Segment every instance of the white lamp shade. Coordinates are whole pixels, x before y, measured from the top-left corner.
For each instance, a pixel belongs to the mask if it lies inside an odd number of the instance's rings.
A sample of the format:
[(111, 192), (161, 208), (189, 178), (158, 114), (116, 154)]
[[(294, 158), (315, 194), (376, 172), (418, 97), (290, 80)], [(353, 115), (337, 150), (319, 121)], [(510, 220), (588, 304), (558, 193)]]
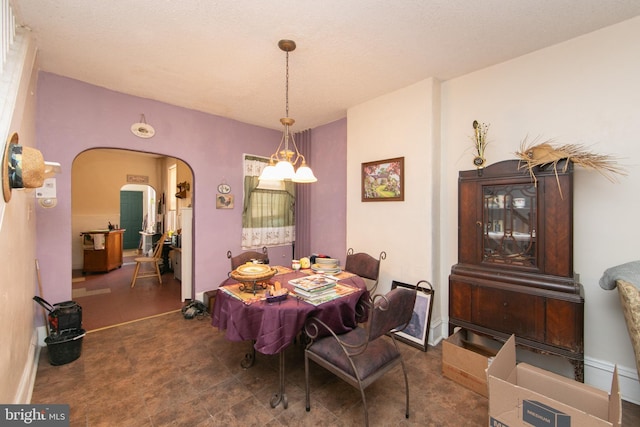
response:
[(277, 173), (276, 167), (272, 165), (267, 165), (263, 170), (259, 178), (261, 182), (264, 180), (270, 181), (277, 180), (279, 179)]
[(293, 181), (299, 183), (312, 183), (317, 181), (317, 179), (314, 175), (312, 170), (304, 162), (298, 169), (295, 174)]
[(257, 189), (268, 190), (276, 190), (281, 191), (285, 190), (285, 184), (283, 180), (268, 180), (260, 179), (258, 184)]
[(280, 179), (291, 180), (295, 177), (295, 172), (293, 166), (290, 162), (281, 160), (276, 164), (275, 168), (277, 172), (277, 178)]

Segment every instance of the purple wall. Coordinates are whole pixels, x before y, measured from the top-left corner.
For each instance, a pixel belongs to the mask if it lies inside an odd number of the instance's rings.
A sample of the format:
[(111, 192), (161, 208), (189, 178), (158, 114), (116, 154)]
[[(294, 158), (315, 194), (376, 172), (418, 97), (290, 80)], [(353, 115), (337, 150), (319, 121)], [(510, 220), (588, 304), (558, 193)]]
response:
[[(227, 250), (240, 253), (241, 203), (231, 210), (216, 210), (215, 205), (216, 186), (225, 178), (239, 201), (242, 196), (242, 153), (269, 156), (280, 141), (281, 132), (137, 97), (115, 92), (56, 75), (40, 72), (38, 78), (36, 124), (37, 146), (47, 160), (62, 163), (62, 173), (56, 176), (58, 205), (52, 209), (37, 208), (37, 252), (47, 298), (56, 302), (70, 299), (71, 293), (71, 236), (71, 173), (73, 160), (80, 152), (93, 148), (118, 148), (156, 153), (181, 159), (191, 167), (194, 175), (193, 190), (194, 204), (194, 294), (215, 288), (228, 271)], [(317, 225), (312, 224), (312, 235), (321, 234), (312, 244), (312, 248), (333, 253), (344, 253), (345, 225), (345, 185), (346, 123), (346, 119), (313, 130), (313, 168), (320, 181), (312, 188), (312, 214)], [(130, 125), (139, 120), (142, 113), (157, 132), (151, 139), (141, 139), (130, 133)], [(269, 248), (270, 258), (276, 263), (290, 263), (291, 247)], [(338, 159), (339, 165), (329, 163)]]
[(340, 259), (343, 266), (346, 256), (346, 184), (347, 122), (346, 118), (312, 129), (312, 161), (311, 166), (317, 178), (318, 182), (311, 193), (311, 252), (327, 254)]

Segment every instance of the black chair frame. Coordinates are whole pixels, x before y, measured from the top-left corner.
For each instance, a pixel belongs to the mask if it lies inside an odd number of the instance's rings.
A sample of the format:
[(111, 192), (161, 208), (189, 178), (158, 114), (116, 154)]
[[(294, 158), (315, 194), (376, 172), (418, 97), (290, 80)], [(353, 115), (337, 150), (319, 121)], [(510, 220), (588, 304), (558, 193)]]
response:
[[(325, 322), (313, 317), (306, 321), (304, 331), (309, 341), (305, 349), (305, 375), (306, 411), (310, 410), (309, 360), (313, 361), (360, 391), (364, 409), (365, 425), (368, 425), (368, 409), (364, 390), (400, 363), (404, 377), (406, 396), (405, 416), (409, 419), (409, 386), (406, 368), (393, 331), (402, 330), (407, 326), (411, 319), (417, 291), (417, 286), (415, 289), (403, 288), (395, 288), (387, 294), (374, 296), (372, 301), (373, 305), (367, 322), (364, 327), (358, 327), (348, 333), (337, 335)], [(331, 356), (340, 361), (342, 367), (314, 352), (314, 344), (324, 340), (335, 340), (338, 346), (330, 342), (325, 342), (331, 350)], [(384, 348), (383, 352), (388, 355), (384, 363), (373, 372), (367, 374), (363, 369), (364, 365), (376, 359), (375, 355)], [(348, 361), (348, 365), (343, 362), (345, 357)], [(397, 292), (405, 292), (401, 297)], [(365, 378), (362, 377), (361, 372), (365, 372)], [(396, 320), (393, 316), (399, 316)], [(392, 344), (393, 350), (389, 349)]]
[(355, 253), (353, 248), (348, 248), (344, 270), (356, 274), (361, 277), (371, 280), (373, 283), (368, 289), (370, 294), (374, 295), (378, 285), (381, 261), (386, 259), (387, 255), (385, 251), (380, 252), (378, 259), (366, 253)]
[(238, 267), (250, 261), (255, 260), (259, 260), (267, 264), (269, 263), (268, 252), (267, 247), (263, 247), (261, 252), (255, 251), (248, 251), (240, 253), (239, 255), (233, 256), (231, 250), (227, 251), (227, 258), (230, 259), (231, 265), (231, 271), (235, 270)]

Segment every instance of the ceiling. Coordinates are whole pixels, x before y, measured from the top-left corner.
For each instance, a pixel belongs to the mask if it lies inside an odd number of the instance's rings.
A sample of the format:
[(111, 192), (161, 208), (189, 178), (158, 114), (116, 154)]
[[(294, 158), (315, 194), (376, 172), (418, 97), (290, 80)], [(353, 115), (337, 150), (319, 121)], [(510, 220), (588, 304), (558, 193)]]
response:
[[(290, 74), (289, 113), (296, 120), (295, 131), (311, 128), (345, 117), (348, 108), (373, 98), (431, 77), (446, 80), (549, 46), (640, 15), (639, 0), (329, 0), (178, 0), (120, 0), (98, 1), (74, 0), (11, 0), (18, 23), (32, 32), (39, 50), (39, 69), (117, 91), (280, 130), (279, 118), (285, 116), (285, 53), (276, 46), (280, 39), (293, 39), (298, 47), (289, 57)], [(146, 114), (146, 121), (153, 125), (153, 117)]]

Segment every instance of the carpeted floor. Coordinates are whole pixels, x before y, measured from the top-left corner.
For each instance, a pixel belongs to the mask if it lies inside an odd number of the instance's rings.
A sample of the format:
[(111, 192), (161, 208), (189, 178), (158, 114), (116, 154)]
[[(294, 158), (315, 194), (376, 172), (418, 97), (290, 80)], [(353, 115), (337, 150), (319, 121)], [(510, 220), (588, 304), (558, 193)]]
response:
[(182, 309), (181, 294), (181, 282), (175, 279), (171, 271), (162, 275), (163, 281), (161, 285), (153, 278), (138, 279), (134, 288), (129, 287), (135, 267), (134, 256), (125, 256), (122, 267), (103, 274), (90, 274), (82, 275), (81, 271), (74, 271), (72, 281), (72, 299), (81, 305), (83, 313), (83, 328), (88, 331), (93, 331), (121, 324)]

